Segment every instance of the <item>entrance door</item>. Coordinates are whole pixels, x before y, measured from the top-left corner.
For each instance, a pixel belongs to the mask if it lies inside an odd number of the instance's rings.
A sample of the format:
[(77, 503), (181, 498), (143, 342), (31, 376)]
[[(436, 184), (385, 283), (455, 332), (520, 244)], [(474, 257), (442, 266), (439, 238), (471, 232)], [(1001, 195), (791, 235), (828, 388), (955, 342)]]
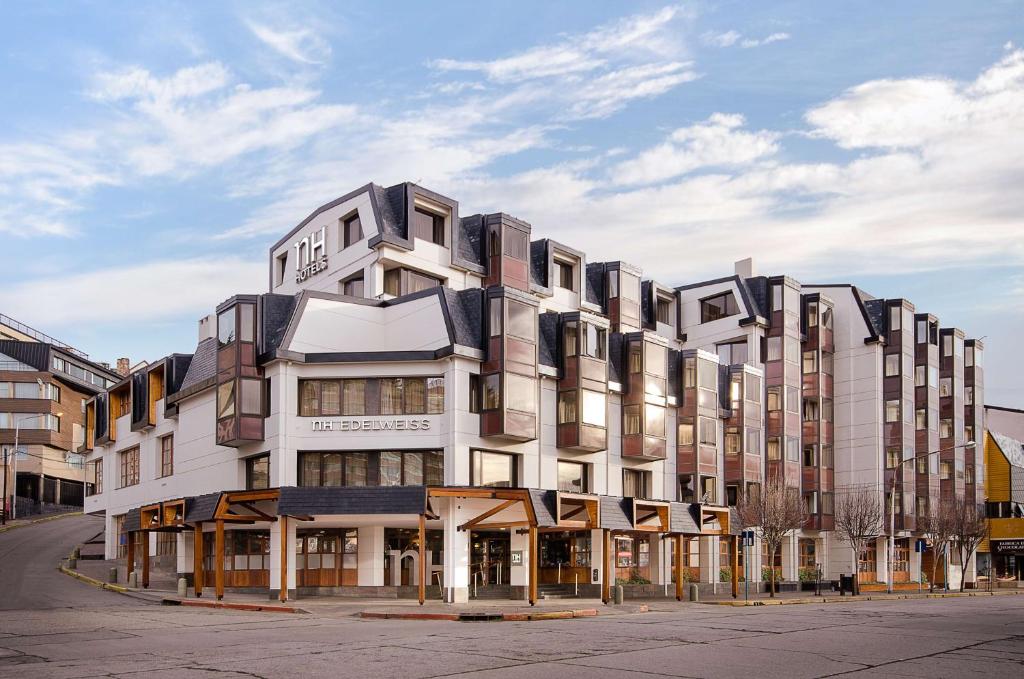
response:
[(508, 532), (471, 532), (471, 585), (474, 581), (482, 585), (510, 584), (510, 536)]

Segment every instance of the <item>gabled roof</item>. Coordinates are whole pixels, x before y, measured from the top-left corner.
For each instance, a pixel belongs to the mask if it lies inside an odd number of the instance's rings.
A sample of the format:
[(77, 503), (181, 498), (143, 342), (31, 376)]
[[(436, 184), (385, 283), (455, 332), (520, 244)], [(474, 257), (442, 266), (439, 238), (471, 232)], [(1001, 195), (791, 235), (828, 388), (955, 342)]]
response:
[(207, 338), (199, 341), (179, 390), (184, 391), (216, 376), (217, 342), (216, 338)]

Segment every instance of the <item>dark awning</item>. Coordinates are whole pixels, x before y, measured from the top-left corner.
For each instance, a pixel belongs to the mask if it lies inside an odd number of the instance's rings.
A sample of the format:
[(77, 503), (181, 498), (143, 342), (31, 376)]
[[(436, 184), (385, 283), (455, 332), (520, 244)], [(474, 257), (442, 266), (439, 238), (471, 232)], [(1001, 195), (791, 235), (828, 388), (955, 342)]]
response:
[(215, 515), (222, 493), (216, 492), (199, 496), (191, 497), (186, 499), (186, 523), (192, 523), (202, 521), (209, 521), (214, 519)]
[(634, 529), (632, 518), (633, 509), (632, 498), (626, 498), (607, 496), (600, 496), (600, 523), (602, 528), (610, 530), (625, 530), (630, 531)]
[(697, 535), (701, 533), (699, 515), (699, 506), (691, 503), (686, 503), (672, 502), (670, 505), (670, 531), (674, 533)]
[(428, 512), (427, 503), (427, 490), (425, 486), (396, 486), (392, 487), (281, 487), (277, 514), (292, 516), (381, 514), (396, 515), (420, 515)]
[(531, 501), (537, 521), (537, 527), (554, 527), (558, 525), (557, 510), (557, 491), (551, 490), (544, 490), (532, 489), (529, 491)]

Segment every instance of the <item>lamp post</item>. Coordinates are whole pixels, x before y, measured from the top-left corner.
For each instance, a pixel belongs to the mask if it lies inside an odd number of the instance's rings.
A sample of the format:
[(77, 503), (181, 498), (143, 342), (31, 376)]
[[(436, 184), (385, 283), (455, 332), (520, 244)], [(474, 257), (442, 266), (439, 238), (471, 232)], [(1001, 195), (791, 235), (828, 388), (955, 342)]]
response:
[[(889, 526), (887, 584), (888, 593), (894, 593), (894, 582), (895, 530), (895, 502), (896, 472), (902, 473), (903, 465), (921, 458), (926, 458), (960, 448), (972, 447), (976, 445), (974, 441), (969, 441), (964, 443), (933, 451), (928, 452), (901, 460), (899, 464), (894, 468), (892, 485), (890, 495), (890, 505)], [(948, 546), (945, 560), (948, 567)]]

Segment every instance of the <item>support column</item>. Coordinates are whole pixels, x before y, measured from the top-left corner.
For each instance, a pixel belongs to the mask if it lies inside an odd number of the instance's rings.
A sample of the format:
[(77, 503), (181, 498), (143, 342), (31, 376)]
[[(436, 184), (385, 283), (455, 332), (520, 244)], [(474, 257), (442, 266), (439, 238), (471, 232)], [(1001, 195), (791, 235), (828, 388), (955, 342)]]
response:
[(520, 552), (523, 556), (522, 562), (519, 566), (514, 565), (510, 567), (509, 581), (511, 585), (520, 595), (523, 601), (528, 598), (529, 578), (529, 538), (528, 533), (514, 529), (510, 531), (510, 550), (513, 552)]
[(610, 589), (611, 583), (614, 579), (614, 571), (611, 567), (612, 560), (611, 533), (609, 530), (603, 530), (602, 566), (601, 591), (601, 598), (603, 603), (607, 604), (610, 599)]
[(889, 542), (887, 537), (876, 538), (876, 581), (886, 583), (889, 579), (889, 565), (888, 544)]
[(684, 563), (683, 535), (676, 535), (674, 540), (675, 558), (675, 595), (677, 601), (682, 601), (684, 594), (684, 567), (689, 565)]
[(204, 548), (202, 522), (197, 522), (194, 529), (194, 589), (196, 597), (201, 597), (204, 584)]
[(593, 529), (589, 531), (591, 546), (591, 552), (590, 573), (587, 582), (593, 585), (599, 585), (599, 590), (603, 587), (604, 573), (603, 565), (604, 553), (603, 531), (599, 529)]
[[(470, 545), (468, 531), (458, 531), (462, 516), (456, 508), (457, 500), (448, 497), (444, 517), (443, 527), (444, 533), (444, 570), (445, 598), (448, 603), (463, 603), (468, 601), (470, 584), (469, 575)], [(470, 517), (466, 512), (466, 519)]]
[(535, 605), (537, 600), (538, 582), (538, 572), (539, 552), (538, 535), (536, 526), (531, 525), (529, 528), (529, 541), (530, 545), (529, 562), (530, 573), (529, 574), (529, 602), (531, 606)]
[(357, 560), (357, 582), (359, 587), (380, 587), (385, 585), (384, 578), (384, 554), (385, 530), (383, 526), (371, 526), (357, 528), (358, 549)]
[(280, 516), (279, 520), (281, 537), (278, 539), (280, 555), (280, 584), (279, 599), (282, 603), (287, 601), (288, 595), (288, 589), (289, 561), (288, 556), (290, 548), (295, 542), (288, 539), (289, 520), (288, 516)]
[(791, 582), (799, 580), (798, 573), (798, 566), (799, 562), (797, 554), (798, 550), (797, 546), (798, 540), (796, 536), (791, 534), (784, 537), (781, 545), (782, 555), (782, 580)]
[(143, 538), (142, 543), (142, 581), (141, 583), (143, 588), (148, 588), (150, 581), (150, 531), (142, 531)]
[(666, 565), (669, 560), (666, 556), (665, 547), (665, 540), (663, 534), (659, 533), (651, 535), (650, 542), (651, 546), (650, 557), (650, 561), (651, 583), (657, 585), (666, 585), (671, 579), (669, 574), (670, 570)]
[(126, 579), (130, 578), (131, 574), (135, 572), (135, 548), (136, 532), (126, 532), (127, 539), (126, 570)]
[(740, 547), (739, 540), (739, 536), (733, 535), (730, 538), (730, 564), (732, 591), (732, 598), (738, 598), (739, 584), (739, 551)]
[(715, 584), (718, 580), (718, 549), (713, 536), (703, 536), (699, 538), (700, 550), (699, 558), (700, 570), (700, 582)]
[(216, 520), (215, 545), (215, 592), (217, 600), (223, 599), (224, 593), (224, 521), (221, 519)]
[(425, 600), (425, 592), (427, 572), (426, 563), (426, 552), (425, 548), (426, 542), (426, 538), (425, 515), (421, 514), (419, 517), (419, 525), (418, 546), (419, 552), (418, 567), (419, 571), (418, 576), (418, 600), (420, 605), (423, 605)]

